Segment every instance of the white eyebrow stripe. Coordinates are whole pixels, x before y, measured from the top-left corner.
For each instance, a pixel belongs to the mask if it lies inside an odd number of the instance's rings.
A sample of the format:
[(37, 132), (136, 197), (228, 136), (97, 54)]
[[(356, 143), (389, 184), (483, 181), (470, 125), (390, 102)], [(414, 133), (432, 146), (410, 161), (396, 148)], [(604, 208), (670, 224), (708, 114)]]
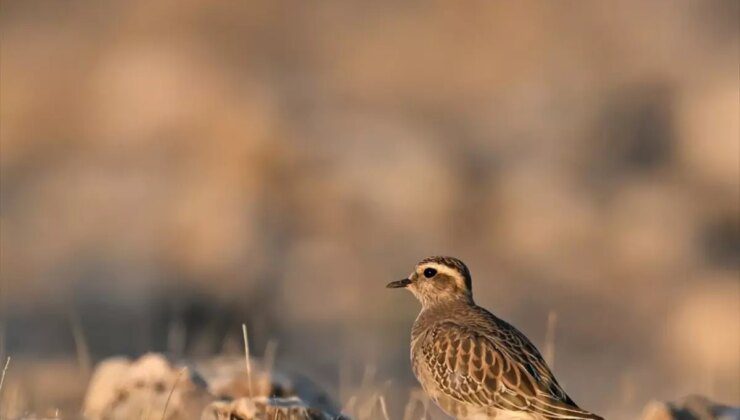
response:
[(433, 262), (427, 262), (419, 266), (418, 270), (423, 273), (423, 269), (428, 268), (433, 268), (437, 270), (437, 272), (445, 274), (450, 276), (454, 278), (460, 287), (465, 288), (464, 279), (460, 272), (452, 268), (445, 265)]

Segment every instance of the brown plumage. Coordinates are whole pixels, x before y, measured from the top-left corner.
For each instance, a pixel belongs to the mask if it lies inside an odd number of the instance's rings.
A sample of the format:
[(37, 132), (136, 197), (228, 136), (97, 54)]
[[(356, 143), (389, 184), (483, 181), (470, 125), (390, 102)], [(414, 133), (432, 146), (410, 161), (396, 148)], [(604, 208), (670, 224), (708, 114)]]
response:
[(537, 349), (520, 331), (473, 302), (470, 272), (462, 261), (449, 257), (429, 257), (418, 263), (413, 273), (406, 279), (390, 283), (387, 287), (406, 287), (422, 302), (422, 309), (412, 329), (411, 356), (414, 373), (428, 395), (449, 415), (462, 419), (598, 419), (602, 418), (578, 407), (560, 386)]

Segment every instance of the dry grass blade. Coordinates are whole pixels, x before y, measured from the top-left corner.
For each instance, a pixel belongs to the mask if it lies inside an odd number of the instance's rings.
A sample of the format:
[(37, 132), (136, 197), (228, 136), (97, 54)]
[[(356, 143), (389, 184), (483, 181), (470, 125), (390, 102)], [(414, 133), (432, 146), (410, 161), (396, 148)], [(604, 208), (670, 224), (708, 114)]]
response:
[(338, 391), (339, 401), (340, 401), (346, 404), (349, 400), (350, 395), (350, 370), (349, 361), (345, 354), (341, 357), (339, 363), (338, 376)]
[(405, 406), (404, 411), (403, 420), (410, 420), (418, 401), (416, 396), (413, 392), (409, 394), (409, 398)]
[(2, 373), (0, 376), (0, 395), (2, 395), (2, 390), (6, 374), (11, 358), (10, 356), (7, 358), (3, 368)]
[(550, 311), (548, 315), (544, 349), (543, 356), (546, 362), (552, 370), (554, 368), (555, 356), (555, 332), (557, 325), (558, 316), (556, 311)]
[(70, 323), (77, 357), (79, 366), (85, 378), (89, 378), (92, 370), (92, 364), (89, 349), (79, 315), (75, 310), (72, 310), (69, 315)]
[(244, 344), (245, 358), (247, 377), (249, 397), (253, 397), (254, 395), (252, 385), (251, 368), (249, 348), (248, 340), (248, 336), (246, 324), (242, 324), (242, 328)]
[(376, 369), (374, 365), (368, 364), (365, 368), (361, 382), (360, 387), (363, 390), (368, 388), (374, 381), (376, 373)]
[(381, 411), (383, 415), (385, 420), (389, 420), (389, 418), (386, 405), (384, 396), (381, 395), (379, 398), (380, 408), (381, 406)]
[(637, 387), (633, 378), (630, 372), (624, 372), (620, 377), (620, 391), (621, 397), (620, 401), (623, 406), (629, 406), (634, 402), (637, 391)]
[(271, 377), (275, 361), (277, 349), (277, 341), (273, 339), (270, 339), (267, 344), (265, 348), (263, 359), (264, 359), (264, 371), (268, 378)]
[(166, 343), (167, 341), (167, 349), (173, 357), (178, 358), (184, 355), (186, 339), (187, 339), (185, 325), (179, 321), (171, 321), (168, 328)]
[(352, 413), (354, 410), (355, 406), (357, 402), (357, 396), (353, 395), (348, 399), (346, 403), (342, 409), (342, 413)]
[(422, 401), (424, 413), (423, 414), (423, 419), (425, 420), (429, 418), (429, 398), (424, 394), (422, 394), (421, 401)]
[(165, 407), (164, 405), (162, 416), (162, 420), (166, 419), (167, 410), (172, 396), (175, 390), (178, 385), (181, 378), (187, 369), (186, 367), (182, 369), (181, 369), (171, 389), (165, 402)]

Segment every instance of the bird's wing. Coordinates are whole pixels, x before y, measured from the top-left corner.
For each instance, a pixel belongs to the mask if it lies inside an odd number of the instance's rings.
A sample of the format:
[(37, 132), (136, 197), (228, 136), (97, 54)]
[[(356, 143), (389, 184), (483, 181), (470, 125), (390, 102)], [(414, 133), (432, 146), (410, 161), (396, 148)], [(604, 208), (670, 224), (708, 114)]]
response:
[(491, 407), (499, 409), (537, 413), (549, 419), (601, 419), (596, 416), (579, 408), (563, 391), (533, 345), (513, 327), (489, 334), (481, 334), (474, 329), (457, 324), (451, 321), (444, 321), (431, 328), (421, 344), (422, 355), (440, 390), (456, 400), (480, 407)]

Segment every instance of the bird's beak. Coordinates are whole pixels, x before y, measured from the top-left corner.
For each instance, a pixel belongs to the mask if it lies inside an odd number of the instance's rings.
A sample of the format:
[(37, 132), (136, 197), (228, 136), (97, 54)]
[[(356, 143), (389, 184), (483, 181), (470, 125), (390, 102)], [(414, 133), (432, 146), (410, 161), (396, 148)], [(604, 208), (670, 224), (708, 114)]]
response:
[(411, 280), (407, 278), (401, 280), (395, 281), (388, 283), (386, 287), (389, 288), (404, 288), (411, 284)]

